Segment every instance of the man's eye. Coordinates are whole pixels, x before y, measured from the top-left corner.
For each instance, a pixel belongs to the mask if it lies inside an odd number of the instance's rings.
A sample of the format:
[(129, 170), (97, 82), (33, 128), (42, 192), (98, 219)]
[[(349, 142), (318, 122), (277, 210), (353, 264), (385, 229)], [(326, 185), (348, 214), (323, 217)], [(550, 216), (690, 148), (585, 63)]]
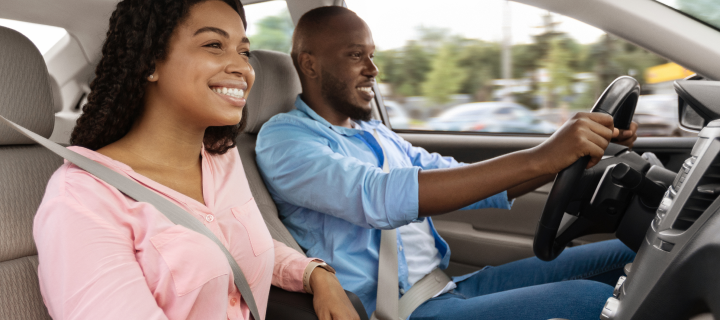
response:
[(215, 42), (205, 45), (205, 47), (220, 49), (222, 49), (222, 45), (221, 44), (217, 42)]
[(239, 53), (242, 55), (244, 55), (248, 57), (251, 57), (251, 55), (250, 51), (244, 51)]
[(361, 53), (357, 52), (353, 52), (355, 53), (351, 53), (351, 56), (355, 58), (359, 58), (361, 55)]

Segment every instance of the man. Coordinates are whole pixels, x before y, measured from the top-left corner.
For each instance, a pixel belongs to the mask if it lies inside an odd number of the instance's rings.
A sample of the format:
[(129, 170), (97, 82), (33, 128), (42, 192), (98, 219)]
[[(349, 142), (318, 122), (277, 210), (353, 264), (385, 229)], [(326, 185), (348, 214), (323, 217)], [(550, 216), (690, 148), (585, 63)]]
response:
[[(570, 120), (545, 142), (537, 147), (473, 164), (466, 164), (414, 147), (371, 117), (372, 90), (378, 70), (372, 61), (375, 46), (369, 28), (355, 13), (343, 7), (322, 7), (310, 11), (299, 20), (293, 38), (292, 57), (302, 83), (302, 93), (296, 100), (296, 110), (275, 116), (265, 124), (259, 134), (256, 148), (258, 165), (268, 188), (278, 206), (282, 220), (308, 255), (320, 257), (333, 266), (343, 287), (357, 294), (370, 315), (376, 308), (378, 289), (378, 270), (381, 229), (396, 229), (399, 294), (403, 294), (434, 269), (447, 267), (451, 255), (447, 243), (438, 235), (429, 216), (464, 208), (510, 208), (513, 199), (551, 181), (556, 173), (588, 154), (591, 158), (589, 166), (597, 164), (614, 134), (624, 144), (631, 145), (635, 138), (634, 131), (620, 133), (612, 127), (612, 120), (608, 115), (582, 113)], [(530, 258), (449, 280), (436, 296), (415, 309), (410, 318), (447, 319), (481, 315), (489, 319), (597, 318), (622, 267), (633, 259), (634, 253), (617, 241), (571, 248), (551, 263)], [(574, 279), (599, 279), (605, 275), (607, 285), (596, 281), (559, 281)]]

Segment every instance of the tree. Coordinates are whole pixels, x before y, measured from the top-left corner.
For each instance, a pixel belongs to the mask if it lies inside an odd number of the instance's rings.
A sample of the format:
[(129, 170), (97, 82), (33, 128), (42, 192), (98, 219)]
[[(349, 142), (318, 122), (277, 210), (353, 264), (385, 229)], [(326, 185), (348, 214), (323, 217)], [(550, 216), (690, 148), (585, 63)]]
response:
[(427, 74), (431, 69), (430, 65), (431, 55), (421, 44), (414, 40), (410, 40), (401, 49), (381, 51), (376, 53), (374, 61), (380, 70), (380, 80), (390, 85), (393, 89), (394, 94), (406, 97), (420, 95), (422, 92), (421, 84), (425, 81)]
[(554, 106), (557, 102), (557, 95), (564, 97), (571, 94), (571, 85), (573, 80), (574, 72), (570, 66), (570, 52), (564, 47), (561, 39), (557, 38), (550, 41), (550, 47), (547, 55), (542, 64), (547, 71), (549, 77), (549, 81), (544, 83), (542, 87), (546, 97), (546, 103), (550, 106)]
[(439, 52), (432, 62), (432, 68), (425, 81), (422, 85), (423, 95), (427, 97), (431, 101), (441, 104), (446, 103), (450, 101), (450, 95), (457, 93), (461, 87), (465, 75), (462, 69), (458, 66), (454, 47), (452, 44), (446, 43), (441, 47)]
[(457, 64), (464, 74), (464, 80), (460, 86), (459, 93), (472, 94), (477, 101), (481, 101), (490, 100), (490, 96), (492, 88), (490, 83), (492, 79), (500, 78), (500, 45), (496, 43), (472, 39), (463, 39), (458, 54), (459, 59)]
[(257, 33), (249, 37), (253, 49), (259, 49), (270, 50), (288, 53), (290, 52), (292, 34), (294, 29), (294, 26), (288, 12), (284, 11), (274, 16), (269, 16), (262, 19), (257, 23), (258, 31)]

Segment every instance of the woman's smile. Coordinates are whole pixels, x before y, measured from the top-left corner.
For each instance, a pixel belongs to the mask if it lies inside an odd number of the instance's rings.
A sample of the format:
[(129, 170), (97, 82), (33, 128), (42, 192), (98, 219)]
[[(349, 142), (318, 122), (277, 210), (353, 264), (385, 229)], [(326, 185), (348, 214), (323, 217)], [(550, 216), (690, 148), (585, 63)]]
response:
[(233, 106), (238, 107), (244, 107), (246, 103), (245, 94), (245, 90), (241, 89), (224, 87), (211, 87), (211, 90), (221, 98), (229, 103)]
[(211, 82), (209, 86), (211, 90), (221, 98), (235, 107), (244, 107), (246, 103), (246, 94), (249, 90), (247, 81), (242, 80), (233, 79), (229, 80), (215, 81)]

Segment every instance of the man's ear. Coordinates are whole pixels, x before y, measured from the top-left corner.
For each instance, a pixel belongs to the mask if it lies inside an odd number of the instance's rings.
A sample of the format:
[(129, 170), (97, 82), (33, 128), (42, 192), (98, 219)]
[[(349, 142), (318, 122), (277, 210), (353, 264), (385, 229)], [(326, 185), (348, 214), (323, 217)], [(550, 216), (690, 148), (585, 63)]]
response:
[(319, 71), (317, 61), (315, 57), (311, 54), (307, 52), (303, 52), (298, 55), (298, 62), (300, 70), (305, 76), (311, 79), (316, 79), (319, 75)]

